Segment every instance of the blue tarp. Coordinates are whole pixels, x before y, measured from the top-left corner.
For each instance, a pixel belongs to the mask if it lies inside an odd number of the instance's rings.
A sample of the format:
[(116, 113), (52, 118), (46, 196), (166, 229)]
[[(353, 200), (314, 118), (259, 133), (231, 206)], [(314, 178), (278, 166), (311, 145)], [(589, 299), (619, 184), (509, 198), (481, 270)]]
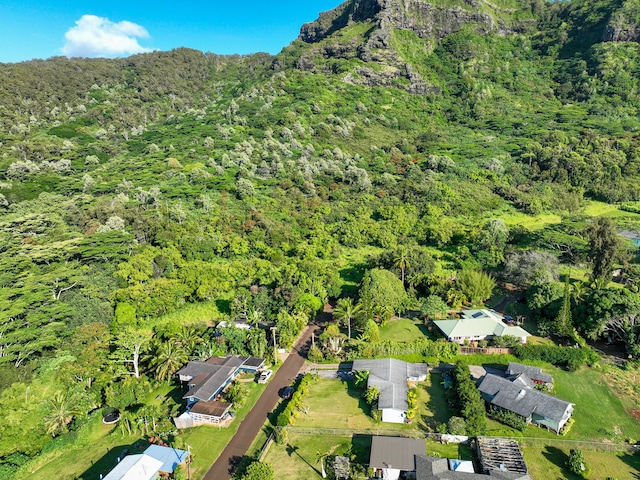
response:
[(160, 469), (161, 472), (172, 473), (177, 466), (187, 460), (188, 452), (183, 450), (157, 445), (150, 445), (143, 453), (164, 463)]

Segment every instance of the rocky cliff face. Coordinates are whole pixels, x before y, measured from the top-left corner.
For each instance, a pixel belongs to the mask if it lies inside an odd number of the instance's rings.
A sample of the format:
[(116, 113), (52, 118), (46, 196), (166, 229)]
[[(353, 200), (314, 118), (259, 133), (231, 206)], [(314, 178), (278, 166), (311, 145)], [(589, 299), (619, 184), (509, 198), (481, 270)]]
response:
[[(370, 85), (399, 86), (413, 93), (422, 94), (433, 91), (411, 67), (402, 60), (392, 47), (393, 31), (398, 29), (411, 31), (420, 38), (431, 41), (437, 41), (450, 34), (458, 31), (468, 24), (472, 24), (482, 33), (496, 32), (504, 34), (514, 30), (512, 26), (505, 25), (494, 19), (490, 12), (498, 9), (486, 0), (464, 0), (464, 5), (436, 5), (426, 0), (349, 0), (337, 8), (321, 14), (317, 20), (302, 26), (299, 39), (306, 43), (319, 45), (299, 58), (298, 67), (304, 70), (313, 70), (316, 66), (313, 58), (318, 54), (325, 58), (350, 58), (357, 57), (366, 62), (374, 62), (384, 65), (385, 69), (359, 68), (343, 77), (346, 82)], [(372, 26), (365, 38), (353, 39), (347, 43), (321, 42), (336, 32), (357, 22), (369, 22)]]
[(619, 10), (613, 13), (604, 30), (602, 40), (606, 42), (636, 42), (640, 41), (640, 26), (637, 21), (640, 15), (640, 3), (636, 0), (631, 0), (624, 3)]
[(465, 7), (459, 6), (435, 5), (426, 0), (350, 0), (333, 10), (322, 13), (316, 21), (303, 25), (299, 38), (306, 43), (316, 43), (352, 22), (365, 21), (375, 22), (378, 28), (374, 40), (376, 46), (385, 47), (390, 28), (412, 30), (418, 37), (440, 39), (470, 23), (476, 24), (478, 29), (483, 32), (496, 31), (500, 33), (508, 33), (518, 28), (497, 22), (491, 14), (481, 11), (482, 6), (497, 10), (497, 8), (485, 0), (465, 0)]

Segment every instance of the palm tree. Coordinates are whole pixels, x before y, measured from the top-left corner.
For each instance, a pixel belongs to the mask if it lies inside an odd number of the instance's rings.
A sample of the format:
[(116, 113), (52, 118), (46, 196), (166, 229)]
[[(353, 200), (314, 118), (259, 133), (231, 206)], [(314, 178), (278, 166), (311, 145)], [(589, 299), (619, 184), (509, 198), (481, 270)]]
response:
[(155, 351), (155, 355), (151, 359), (149, 363), (150, 368), (155, 371), (156, 379), (169, 381), (175, 372), (179, 369), (188, 361), (188, 357), (187, 353), (183, 347), (172, 340), (161, 343)]
[(195, 328), (183, 326), (177, 334), (172, 337), (172, 340), (184, 349), (189, 355), (193, 354), (197, 347), (203, 340)]
[(316, 462), (321, 464), (321, 468), (322, 478), (326, 478), (327, 477), (326, 472), (324, 466), (325, 460), (328, 455), (328, 452), (322, 453), (319, 451), (317, 451), (316, 456)]
[(405, 270), (411, 266), (410, 263), (409, 255), (408, 251), (406, 247), (400, 247), (394, 256), (394, 266), (400, 268), (401, 272), (401, 279), (404, 288), (405, 285)]
[(67, 427), (75, 415), (80, 412), (73, 405), (73, 400), (65, 393), (61, 391), (56, 391), (46, 402), (49, 412), (44, 418), (44, 422), (48, 433), (55, 437), (59, 434), (67, 432), (68, 428)]
[(263, 315), (262, 311), (256, 308), (254, 308), (249, 312), (248, 317), (248, 321), (250, 325), (257, 328), (259, 324), (259, 322), (263, 319)]
[(344, 298), (340, 298), (337, 302), (336, 306), (333, 312), (333, 316), (339, 321), (343, 323), (347, 326), (348, 334), (347, 336), (349, 341), (351, 338), (351, 321), (361, 312), (362, 308), (360, 304), (354, 305), (353, 300), (349, 297)]

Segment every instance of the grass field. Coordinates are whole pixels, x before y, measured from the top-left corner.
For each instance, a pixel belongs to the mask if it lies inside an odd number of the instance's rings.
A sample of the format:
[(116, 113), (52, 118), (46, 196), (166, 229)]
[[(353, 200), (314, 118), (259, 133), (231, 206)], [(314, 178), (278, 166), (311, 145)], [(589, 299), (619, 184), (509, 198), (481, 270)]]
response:
[[(88, 424), (81, 428), (76, 442), (53, 449), (47, 453), (37, 457), (37, 463), (33, 462), (28, 463), (20, 472), (21, 478), (27, 478), (31, 480), (46, 480), (54, 478), (60, 480), (81, 478), (82, 479), (93, 480), (101, 474), (106, 475), (117, 463), (117, 458), (122, 456), (125, 449), (131, 452), (137, 452), (144, 447), (148, 446), (148, 442), (140, 434), (128, 435), (123, 435), (121, 429), (116, 425), (103, 425), (101, 412), (96, 412)], [(167, 401), (175, 387), (168, 384), (164, 384), (148, 394), (145, 404), (157, 404)]]
[(124, 449), (135, 451), (134, 444), (145, 447), (149, 444), (139, 436), (122, 436), (117, 427), (102, 425), (102, 414), (96, 414), (83, 432), (81, 441), (65, 448), (59, 448), (37, 458), (37, 462), (30, 462), (17, 473), (15, 478), (22, 478), (32, 480), (49, 480), (54, 478), (58, 480), (69, 480), (78, 478), (94, 480), (99, 477), (100, 473), (105, 474), (117, 464), (117, 458), (122, 455)]
[(319, 378), (317, 382), (312, 384), (305, 399), (309, 407), (308, 415), (300, 414), (293, 424), (301, 427), (324, 428), (357, 429), (361, 430), (368, 429), (382, 429), (409, 430), (414, 429), (414, 425), (384, 423), (374, 420), (369, 414), (369, 407), (361, 397), (361, 390), (355, 387), (352, 381), (343, 381), (336, 379)]
[(386, 322), (384, 326), (380, 327), (380, 338), (401, 342), (410, 342), (420, 338), (429, 337), (429, 331), (420, 319), (406, 318), (395, 318)]
[(271, 464), (274, 468), (277, 478), (291, 480), (308, 480), (322, 478), (319, 462), (317, 460), (317, 453), (327, 453), (331, 455), (354, 455), (358, 463), (368, 463), (371, 444), (371, 437), (358, 435), (350, 436), (327, 436), (290, 434), (286, 444), (280, 445), (272, 443), (265, 457), (264, 461)]
[[(640, 478), (640, 456), (623, 453), (608, 452), (582, 449), (588, 469), (588, 476), (589, 480), (624, 479), (635, 479)], [(553, 446), (545, 446), (543, 447), (523, 447), (522, 451), (532, 479), (557, 479), (580, 480), (584, 478), (571, 473), (566, 466), (569, 455), (569, 448), (560, 448)]]
[(601, 216), (609, 217), (613, 218), (618, 217), (629, 217), (638, 218), (640, 215), (635, 213), (621, 210), (617, 206), (597, 201), (589, 201), (582, 210), (584, 214), (594, 217)]

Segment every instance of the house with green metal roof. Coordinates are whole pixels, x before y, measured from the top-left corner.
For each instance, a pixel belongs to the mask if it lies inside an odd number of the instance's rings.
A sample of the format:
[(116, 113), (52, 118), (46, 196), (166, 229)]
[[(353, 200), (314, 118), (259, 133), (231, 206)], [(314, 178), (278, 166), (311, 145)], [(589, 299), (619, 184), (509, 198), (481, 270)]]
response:
[(433, 322), (450, 341), (462, 344), (466, 341), (473, 341), (486, 340), (497, 337), (510, 336), (518, 338), (524, 343), (531, 334), (519, 326), (507, 324), (503, 317), (495, 311), (487, 309), (479, 309), (477, 310), (465, 310), (461, 312), (461, 319), (438, 320)]

